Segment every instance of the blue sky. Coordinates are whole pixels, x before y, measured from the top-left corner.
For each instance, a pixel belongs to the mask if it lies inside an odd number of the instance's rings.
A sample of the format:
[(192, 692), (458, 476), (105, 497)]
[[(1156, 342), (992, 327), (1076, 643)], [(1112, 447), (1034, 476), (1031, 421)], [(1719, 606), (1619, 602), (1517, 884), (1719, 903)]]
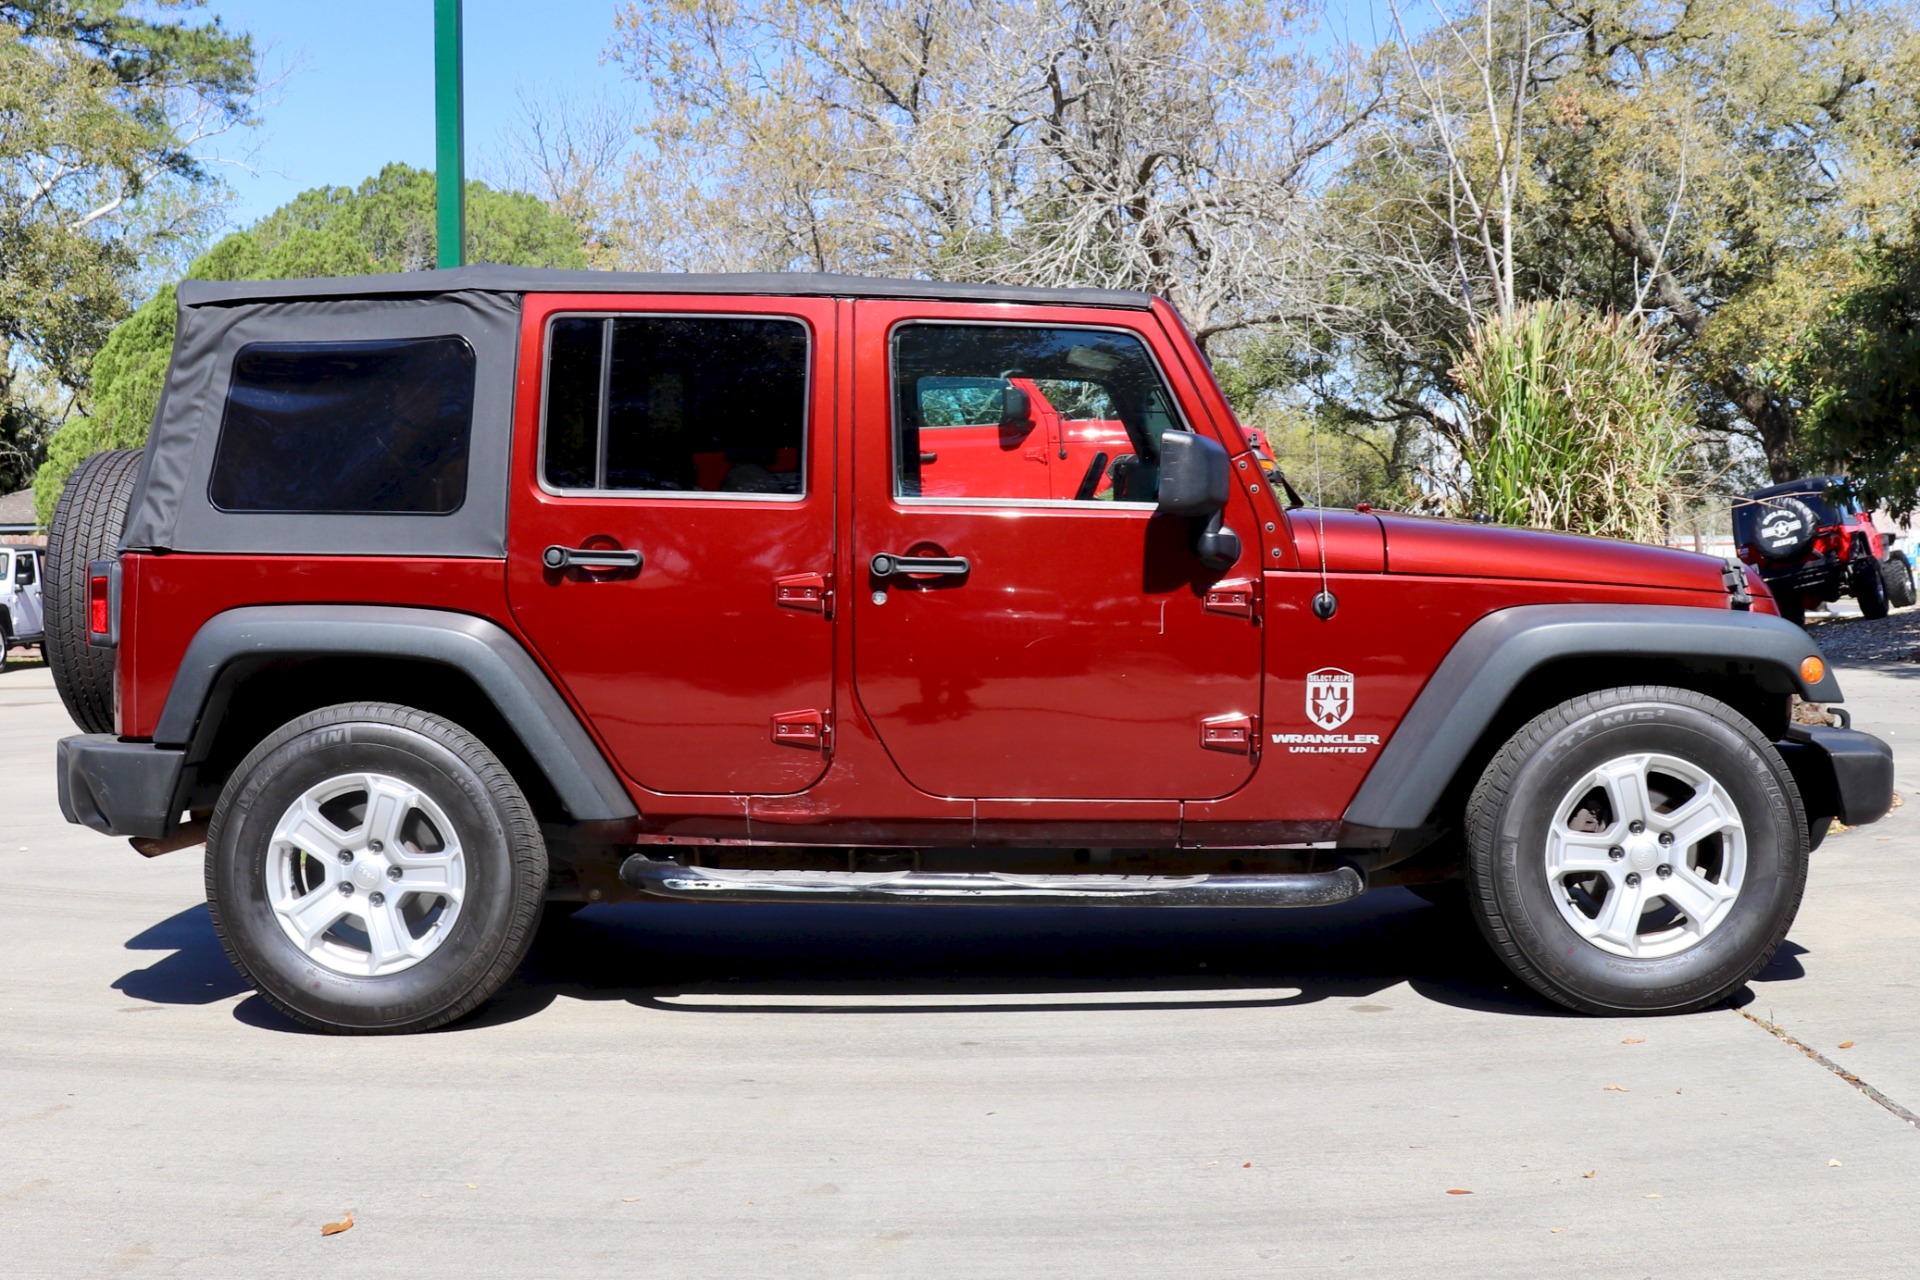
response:
[[(228, 29), (253, 33), (267, 78), (285, 71), (285, 81), (263, 111), (263, 125), (222, 146), (223, 153), (234, 158), (245, 152), (256, 173), (225, 165), (222, 172), (238, 197), (227, 215), (234, 225), (246, 225), (309, 187), (357, 184), (391, 160), (433, 168), (433, 0), (212, 0), (192, 21), (217, 14)], [(484, 173), (486, 157), (500, 147), (517, 114), (516, 89), (561, 90), (580, 96), (621, 89), (619, 69), (599, 61), (613, 28), (614, 0), (465, 0), (465, 97), (469, 177)]]

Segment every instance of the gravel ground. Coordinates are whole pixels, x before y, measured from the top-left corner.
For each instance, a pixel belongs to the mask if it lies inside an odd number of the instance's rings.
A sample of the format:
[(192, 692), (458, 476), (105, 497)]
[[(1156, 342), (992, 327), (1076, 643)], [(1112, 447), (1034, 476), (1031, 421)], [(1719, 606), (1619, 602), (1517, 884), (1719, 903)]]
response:
[(1827, 659), (1844, 663), (1909, 662), (1916, 660), (1916, 651), (1920, 649), (1920, 605), (1894, 611), (1884, 619), (1868, 620), (1856, 616), (1831, 618), (1827, 620), (1809, 619), (1807, 629)]

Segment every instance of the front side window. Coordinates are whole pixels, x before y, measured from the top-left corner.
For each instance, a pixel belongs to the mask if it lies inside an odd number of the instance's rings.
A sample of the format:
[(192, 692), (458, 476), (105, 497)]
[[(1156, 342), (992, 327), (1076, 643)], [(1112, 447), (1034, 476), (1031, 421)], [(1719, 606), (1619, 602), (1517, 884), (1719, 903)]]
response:
[(1157, 496), (1159, 441), (1166, 430), (1180, 426), (1170, 394), (1143, 342), (1132, 334), (1102, 330), (1029, 326), (915, 324), (901, 325), (893, 337), (895, 493), (904, 498), (1153, 502)]
[(600, 490), (778, 496), (801, 494), (809, 359), (808, 331), (797, 321), (769, 318), (637, 316), (609, 317), (562, 316), (549, 325), (542, 476), (548, 487), (567, 492)]
[(229, 512), (394, 514), (447, 514), (464, 503), (475, 391), (475, 360), (472, 347), (459, 335), (365, 341), (257, 343), (241, 348), (235, 359), (209, 486), (212, 505)]

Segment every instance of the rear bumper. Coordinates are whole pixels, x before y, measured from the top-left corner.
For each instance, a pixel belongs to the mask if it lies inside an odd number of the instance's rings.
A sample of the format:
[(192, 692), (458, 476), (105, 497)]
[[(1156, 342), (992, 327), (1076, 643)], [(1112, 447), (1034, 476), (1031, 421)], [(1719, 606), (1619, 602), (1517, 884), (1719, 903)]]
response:
[(60, 740), (57, 749), (58, 799), (66, 820), (112, 836), (159, 837), (171, 832), (179, 816), (178, 793), (185, 762), (184, 748), (161, 748), (151, 743), (125, 742), (112, 735), (77, 735)]
[(1895, 769), (1891, 747), (1870, 734), (1846, 728), (1823, 726), (1794, 726), (1778, 747), (1795, 777), (1809, 819), (1832, 817), (1851, 827), (1874, 822), (1891, 810)]
[(1835, 599), (1843, 591), (1847, 577), (1847, 566), (1832, 554), (1823, 552), (1814, 555), (1806, 561), (1792, 565), (1780, 565), (1765, 561), (1756, 567), (1770, 591), (1777, 596), (1787, 592), (1797, 592), (1825, 600)]

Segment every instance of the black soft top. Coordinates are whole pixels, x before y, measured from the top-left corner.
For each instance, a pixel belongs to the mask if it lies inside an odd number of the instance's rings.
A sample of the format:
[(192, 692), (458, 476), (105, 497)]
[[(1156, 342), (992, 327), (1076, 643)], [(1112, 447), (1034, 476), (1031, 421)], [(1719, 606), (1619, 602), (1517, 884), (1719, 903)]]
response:
[(321, 300), (336, 298), (429, 297), (453, 292), (524, 293), (613, 293), (874, 298), (1147, 309), (1152, 295), (1124, 290), (961, 283), (820, 273), (644, 273), (543, 269), (481, 264), (456, 269), (330, 278), (231, 282), (188, 280), (181, 283), (177, 295), (183, 308), (266, 301)]
[(1844, 476), (1816, 476), (1799, 478), (1756, 489), (1749, 492), (1745, 497), (1756, 500), (1784, 496), (1799, 496), (1807, 494), (1823, 495), (1828, 491), (1845, 483)]
[[(1147, 309), (1153, 300), (1146, 293), (1086, 288), (1044, 288), (800, 273), (695, 274), (591, 272), (479, 265), (450, 270), (316, 279), (233, 282), (185, 281), (178, 286), (179, 321), (165, 388), (152, 426), (122, 548), (159, 551), (503, 557), (521, 302), (528, 293), (701, 294), (717, 296), (865, 298)], [(461, 337), (475, 354), (476, 374), (465, 497), (458, 509), (442, 514), (280, 514), (218, 510), (209, 497), (209, 483), (235, 356), (251, 344), (367, 341), (445, 336)], [(337, 429), (348, 438), (360, 425), (343, 419)]]

